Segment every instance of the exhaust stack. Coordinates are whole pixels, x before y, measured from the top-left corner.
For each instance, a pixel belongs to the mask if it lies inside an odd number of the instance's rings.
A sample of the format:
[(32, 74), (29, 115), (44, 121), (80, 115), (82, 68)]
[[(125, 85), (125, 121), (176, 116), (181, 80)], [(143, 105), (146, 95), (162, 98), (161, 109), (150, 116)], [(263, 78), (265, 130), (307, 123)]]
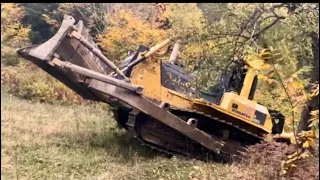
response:
[(181, 40), (177, 40), (177, 41), (174, 45), (172, 52), (170, 56), (169, 62), (172, 64), (175, 64), (177, 60), (177, 56), (179, 51)]

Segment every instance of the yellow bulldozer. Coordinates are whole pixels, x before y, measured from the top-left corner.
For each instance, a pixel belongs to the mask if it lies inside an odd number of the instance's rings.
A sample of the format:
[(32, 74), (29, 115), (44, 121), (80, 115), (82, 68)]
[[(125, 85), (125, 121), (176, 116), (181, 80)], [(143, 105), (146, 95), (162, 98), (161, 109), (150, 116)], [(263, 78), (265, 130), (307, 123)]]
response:
[[(270, 110), (253, 100), (258, 81), (257, 72), (263, 63), (261, 59), (250, 61), (245, 57), (243, 58), (213, 86), (207, 92), (203, 92), (187, 85), (194, 81), (194, 76), (191, 75), (176, 62), (180, 44), (179, 40), (172, 46), (174, 40), (168, 39), (150, 48), (142, 45), (138, 46), (137, 50), (131, 52), (119, 68), (102, 53), (93, 41), (82, 21), (75, 24), (75, 18), (65, 15), (61, 27), (55, 35), (43, 44), (19, 49), (18, 54), (24, 58), (29, 60), (63, 83), (85, 99), (107, 103), (111, 106), (114, 113), (114, 117), (120, 127), (132, 132), (137, 139), (144, 145), (171, 154), (181, 154), (194, 157), (202, 157), (210, 155), (221, 156), (229, 158), (236, 154), (246, 146), (262, 141), (266, 135), (282, 134), (285, 118), (279, 111)], [(167, 61), (160, 60), (155, 54), (170, 46), (171, 55)]]

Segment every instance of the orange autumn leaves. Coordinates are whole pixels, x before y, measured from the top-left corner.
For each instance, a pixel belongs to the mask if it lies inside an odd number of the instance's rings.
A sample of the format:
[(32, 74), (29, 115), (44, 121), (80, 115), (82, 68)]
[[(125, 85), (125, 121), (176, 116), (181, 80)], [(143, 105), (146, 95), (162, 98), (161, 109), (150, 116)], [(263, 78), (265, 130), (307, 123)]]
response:
[(119, 57), (123, 57), (128, 50), (133, 50), (140, 44), (144, 45), (149, 46), (155, 43), (159, 42), (165, 38), (166, 38), (166, 31), (152, 27), (152, 24), (145, 21), (135, 16), (131, 10), (123, 10), (123, 9), (111, 15), (106, 15), (107, 22), (109, 23), (109, 26), (102, 34), (98, 35), (99, 44), (110, 56), (114, 58)]

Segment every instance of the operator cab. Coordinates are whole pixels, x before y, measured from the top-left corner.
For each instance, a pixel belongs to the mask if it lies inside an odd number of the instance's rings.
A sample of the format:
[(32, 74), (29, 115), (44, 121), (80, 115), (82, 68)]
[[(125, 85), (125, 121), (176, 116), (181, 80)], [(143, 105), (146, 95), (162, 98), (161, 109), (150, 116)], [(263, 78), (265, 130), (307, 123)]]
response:
[[(192, 95), (199, 94), (200, 98), (202, 98), (210, 102), (215, 104), (219, 104), (225, 92), (229, 92), (233, 91), (240, 95), (241, 89), (242, 89), (247, 70), (244, 67), (244, 63), (238, 62), (228, 71), (223, 73), (219, 78), (217, 83), (209, 88), (209, 91), (200, 91), (190, 87), (191, 83), (195, 78), (183, 68), (182, 64), (179, 63), (161, 62), (161, 85), (167, 88), (180, 93)], [(134, 65), (129, 67), (128, 65), (132, 62), (137, 58), (139, 53), (140, 53), (150, 49), (147, 46), (139, 45), (136, 51), (129, 51), (128, 56), (121, 65), (121, 69), (127, 66), (128, 68), (125, 72), (126, 76), (130, 76), (132, 69)], [(257, 79), (255, 76), (254, 80), (253, 85), (250, 92), (249, 99), (253, 99), (254, 92), (256, 87)]]
[[(241, 62), (237, 62), (229, 71), (223, 72), (223, 73), (219, 78), (217, 83), (209, 88), (209, 91), (206, 92), (200, 91), (200, 97), (201, 97), (207, 100), (216, 104), (219, 104), (222, 97), (225, 92), (236, 92), (234, 93), (240, 94), (242, 89), (247, 70), (244, 68), (244, 64)], [(248, 99), (253, 99), (253, 95), (250, 96), (252, 96), (252, 97)], [(254, 93), (255, 88), (253, 91), (252, 89), (252, 91), (254, 95)], [(257, 81), (256, 77), (254, 81)]]
[[(209, 91), (205, 92), (200, 90), (198, 93), (200, 97), (212, 103), (219, 104), (225, 92), (230, 92), (232, 91), (240, 94), (246, 75), (246, 70), (243, 63), (238, 63), (232, 67), (231, 70), (224, 73), (220, 77), (217, 83), (209, 88)], [(196, 94), (196, 90), (185, 85), (189, 83), (194, 80), (194, 76), (190, 75), (187, 71), (178, 65), (172, 64), (168, 62), (161, 62), (161, 82), (162, 86), (175, 91), (180, 92), (187, 94)], [(254, 89), (251, 94), (249, 99), (253, 99)], [(257, 80), (255, 77), (255, 83)]]

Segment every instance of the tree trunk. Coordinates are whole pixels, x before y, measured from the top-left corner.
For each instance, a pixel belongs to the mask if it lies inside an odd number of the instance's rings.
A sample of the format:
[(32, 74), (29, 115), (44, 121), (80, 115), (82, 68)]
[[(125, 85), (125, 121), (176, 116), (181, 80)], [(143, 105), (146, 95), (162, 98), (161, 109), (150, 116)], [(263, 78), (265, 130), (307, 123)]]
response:
[[(314, 110), (319, 109), (319, 96), (318, 96), (311, 98), (306, 104), (306, 105), (303, 109), (301, 114), (301, 118), (299, 123), (298, 132), (310, 130), (310, 128), (308, 127), (310, 123), (308, 122), (311, 117), (310, 112)], [(312, 40), (313, 60), (313, 70), (311, 74), (311, 79), (310, 83), (314, 83), (319, 82), (319, 37), (317, 33), (313, 32), (309, 34)]]

